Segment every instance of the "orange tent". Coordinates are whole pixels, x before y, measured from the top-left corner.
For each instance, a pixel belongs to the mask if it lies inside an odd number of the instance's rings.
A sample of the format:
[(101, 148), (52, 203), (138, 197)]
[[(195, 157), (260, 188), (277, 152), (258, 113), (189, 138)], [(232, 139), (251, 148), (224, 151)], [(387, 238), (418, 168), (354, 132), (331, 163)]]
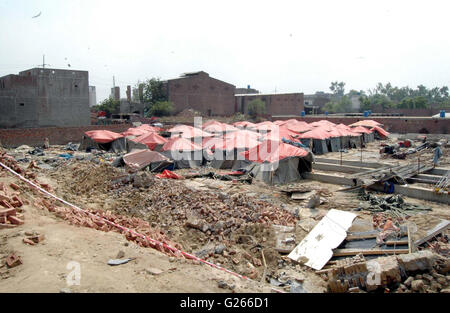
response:
[(301, 148), (278, 141), (269, 140), (265, 140), (265, 141), (247, 151), (241, 152), (241, 153), (246, 159), (251, 161), (260, 163), (267, 162), (271, 163), (279, 161), (285, 158), (294, 156), (303, 157), (307, 156), (310, 153)]
[(154, 132), (149, 132), (151, 133), (144, 134), (132, 140), (135, 142), (145, 144), (150, 150), (154, 150), (157, 145), (161, 145), (165, 144), (168, 140)]
[(193, 143), (189, 140), (184, 138), (176, 137), (172, 137), (174, 138), (170, 138), (164, 145), (163, 144), (162, 151), (181, 151), (185, 152), (192, 151), (202, 150), (202, 147), (197, 145)]
[(93, 131), (88, 131), (84, 133), (94, 141), (98, 143), (108, 143), (123, 137), (123, 135), (113, 132), (106, 130), (91, 130)]
[(299, 135), (299, 138), (311, 139), (315, 139), (322, 140), (330, 138), (331, 136), (327, 131), (319, 127), (317, 127), (309, 131)]
[(370, 131), (377, 131), (378, 134), (382, 137), (386, 137), (390, 135), (390, 133), (380, 127), (376, 126), (372, 128), (371, 127)]
[(384, 125), (373, 120), (361, 120), (359, 121), (349, 125), (351, 127), (355, 127), (360, 126), (369, 127), (369, 128), (377, 126), (382, 126)]
[(369, 134), (373, 132), (371, 131), (366, 128), (362, 126), (358, 126), (351, 129), (352, 132), (363, 133)]

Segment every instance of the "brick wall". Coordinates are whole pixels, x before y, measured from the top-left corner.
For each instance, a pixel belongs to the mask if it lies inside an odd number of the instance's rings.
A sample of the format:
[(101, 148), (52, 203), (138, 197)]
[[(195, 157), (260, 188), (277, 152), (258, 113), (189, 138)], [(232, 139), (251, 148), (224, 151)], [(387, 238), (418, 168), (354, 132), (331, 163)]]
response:
[(115, 125), (95, 125), (80, 127), (53, 127), (39, 128), (17, 129), (0, 129), (0, 143), (5, 147), (17, 147), (21, 145), (40, 146), (44, 144), (44, 138), (49, 138), (50, 145), (59, 144), (66, 144), (69, 142), (79, 142), (86, 131), (103, 129), (119, 133), (124, 131), (133, 126), (129, 124), (117, 124)]
[[(384, 125), (384, 127), (387, 131), (401, 134), (412, 133), (419, 133), (425, 130), (429, 133), (434, 134), (449, 134), (450, 128), (450, 119), (434, 119), (427, 117), (372, 117), (366, 119), (374, 120)], [(325, 118), (324, 116), (310, 117), (295, 117), (299, 120), (304, 120), (305, 122), (310, 123), (324, 119), (326, 119), (336, 124), (342, 123), (348, 125), (364, 119), (365, 118), (351, 117), (331, 117)], [(292, 117), (277, 118), (276, 119), (286, 120), (292, 118)]]
[(174, 103), (176, 111), (175, 113), (179, 113), (185, 109), (193, 109), (207, 115), (226, 116), (234, 114), (234, 96), (235, 86), (213, 78), (203, 71), (196, 75), (169, 80), (167, 84), (168, 94), (168, 98), (170, 102)]
[(269, 94), (247, 95), (235, 95), (235, 110), (244, 114), (248, 114), (248, 105), (252, 100), (257, 99), (264, 101), (266, 108), (266, 113), (270, 115), (300, 114), (300, 112), (304, 110), (304, 93), (289, 93), (285, 94)]

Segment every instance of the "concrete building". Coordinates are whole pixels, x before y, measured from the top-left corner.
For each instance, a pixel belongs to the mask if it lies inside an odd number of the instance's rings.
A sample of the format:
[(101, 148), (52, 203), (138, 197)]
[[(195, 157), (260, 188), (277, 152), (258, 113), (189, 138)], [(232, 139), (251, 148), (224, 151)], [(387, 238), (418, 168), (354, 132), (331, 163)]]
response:
[(209, 116), (216, 115), (230, 115), (234, 114), (235, 101), (234, 103), (235, 86), (220, 80), (210, 77), (209, 74), (203, 71), (182, 74), (180, 78), (172, 79), (164, 81), (169, 101), (173, 103), (175, 107), (175, 114), (187, 109), (193, 109)]
[(96, 95), (96, 87), (94, 86), (89, 86), (89, 106), (91, 107), (96, 105), (97, 104)]
[(235, 94), (235, 112), (240, 112), (244, 114), (248, 114), (248, 103), (255, 99), (259, 99), (265, 102), (266, 106), (266, 114), (271, 115), (300, 115), (304, 108), (304, 93), (285, 93), (281, 94)]
[(317, 114), (324, 113), (322, 109), (325, 104), (331, 101), (332, 94), (321, 92), (319, 91), (314, 94), (306, 95), (304, 95), (304, 101), (305, 113), (308, 114)]
[(19, 73), (18, 75), (11, 74), (0, 78), (0, 127), (5, 128), (24, 128), (58, 126), (81, 126), (90, 125), (89, 92), (89, 79), (87, 71), (67, 70), (45, 68), (33, 68)]
[(111, 89), (111, 93), (110, 97), (115, 100), (120, 100), (120, 87), (114, 87), (112, 88)]

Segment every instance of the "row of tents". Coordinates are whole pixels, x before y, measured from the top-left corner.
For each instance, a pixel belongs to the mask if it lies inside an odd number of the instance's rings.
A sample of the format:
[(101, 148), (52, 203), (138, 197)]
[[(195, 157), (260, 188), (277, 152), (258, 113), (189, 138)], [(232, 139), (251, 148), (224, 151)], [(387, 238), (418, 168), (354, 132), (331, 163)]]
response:
[(121, 134), (105, 130), (87, 131), (82, 139), (79, 150), (101, 149), (126, 155), (121, 159), (126, 164), (139, 170), (148, 165), (153, 172), (165, 169), (194, 168), (206, 166), (222, 169), (242, 170), (251, 173), (255, 177), (270, 183), (287, 183), (301, 179), (301, 173), (310, 171), (314, 154), (320, 154), (358, 147), (377, 138), (384, 138), (389, 135), (378, 122), (368, 120), (360, 121), (351, 125), (335, 124), (327, 120), (323, 120), (312, 123), (292, 119), (285, 121), (268, 121), (256, 124), (247, 121), (237, 122), (231, 125), (212, 120), (200, 125), (179, 125), (166, 129), (145, 125), (131, 128)]

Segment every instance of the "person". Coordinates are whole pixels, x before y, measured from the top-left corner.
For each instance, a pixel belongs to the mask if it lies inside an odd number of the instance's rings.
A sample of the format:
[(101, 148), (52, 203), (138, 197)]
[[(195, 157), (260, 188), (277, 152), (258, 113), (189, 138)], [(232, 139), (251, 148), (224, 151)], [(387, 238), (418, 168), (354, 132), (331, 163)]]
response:
[(44, 149), (48, 149), (50, 145), (49, 143), (49, 139), (47, 137), (44, 139), (44, 143), (43, 147)]
[(438, 163), (440, 158), (443, 154), (439, 143), (438, 145), (434, 150), (434, 152), (433, 163), (435, 167)]

